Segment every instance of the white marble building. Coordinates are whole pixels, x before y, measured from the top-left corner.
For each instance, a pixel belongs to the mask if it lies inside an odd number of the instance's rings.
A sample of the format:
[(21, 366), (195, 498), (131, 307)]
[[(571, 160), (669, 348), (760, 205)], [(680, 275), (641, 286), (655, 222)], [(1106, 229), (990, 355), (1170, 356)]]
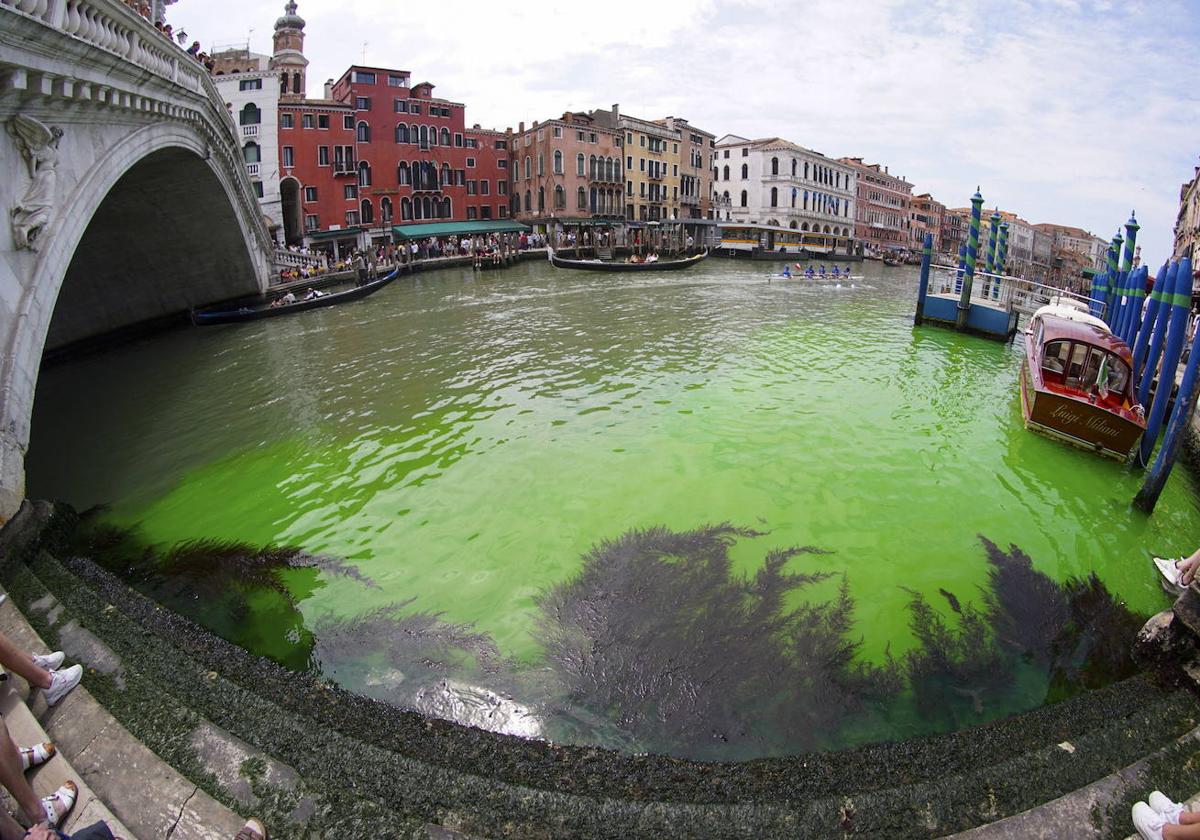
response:
[(282, 241), (283, 217), (280, 189), (280, 179), (278, 130), (280, 85), (278, 72), (268, 69), (270, 56), (253, 53), (246, 49), (230, 49), (213, 54), (216, 65), (213, 80), (225, 101), (238, 130), (243, 156), (253, 188), (276, 241)]
[(717, 142), (713, 173), (714, 205), (720, 209), (722, 219), (767, 224), (850, 237), (854, 231), (856, 191), (856, 175), (852, 167), (781, 138), (751, 140), (737, 135), (727, 135)]

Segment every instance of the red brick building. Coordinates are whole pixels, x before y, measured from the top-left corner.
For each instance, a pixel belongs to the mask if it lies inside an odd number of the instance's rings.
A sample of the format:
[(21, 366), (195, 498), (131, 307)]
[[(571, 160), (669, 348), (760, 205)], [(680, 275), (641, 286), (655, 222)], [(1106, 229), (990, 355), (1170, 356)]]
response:
[(282, 75), (291, 83), (280, 91), (279, 124), (281, 195), (286, 242), (312, 244), (339, 251), (392, 240), (392, 225), (432, 222), (504, 218), (507, 214), (507, 140), (504, 133), (465, 127), (465, 105), (435, 96), (432, 82), (412, 83), (409, 71), (353, 65), (335, 82), (326, 82), (324, 99), (306, 99), (302, 63), (303, 23), (290, 3), (288, 13), (276, 23), (276, 54), (287, 56), (293, 72)]

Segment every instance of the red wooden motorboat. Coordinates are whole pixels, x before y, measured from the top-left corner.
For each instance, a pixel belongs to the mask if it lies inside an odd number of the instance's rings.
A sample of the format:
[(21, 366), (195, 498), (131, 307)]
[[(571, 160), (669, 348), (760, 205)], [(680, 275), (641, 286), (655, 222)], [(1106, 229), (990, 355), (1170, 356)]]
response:
[(1055, 301), (1037, 310), (1025, 332), (1026, 353), (1021, 372), (1021, 401), (1026, 428), (1118, 460), (1127, 460), (1146, 427), (1143, 408), (1136, 403), (1132, 373), (1132, 355), (1127, 345), (1111, 333), (1104, 321), (1087, 313), (1086, 308), (1074, 302)]

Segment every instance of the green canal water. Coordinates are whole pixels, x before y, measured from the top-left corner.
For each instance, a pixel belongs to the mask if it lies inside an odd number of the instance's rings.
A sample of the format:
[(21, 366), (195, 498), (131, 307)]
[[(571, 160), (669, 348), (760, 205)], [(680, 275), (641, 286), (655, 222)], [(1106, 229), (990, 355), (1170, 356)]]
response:
[(1152, 574), (1150, 555), (1188, 551), (1200, 542), (1196, 496), (1184, 469), (1176, 470), (1152, 518), (1130, 509), (1141, 473), (1035, 436), (1022, 428), (1017, 385), (1021, 349), (912, 324), (916, 271), (865, 264), (853, 288), (810, 288), (801, 281), (766, 281), (766, 266), (712, 259), (688, 273), (617, 275), (556, 271), (540, 261), (482, 275), (452, 269), (402, 279), (365, 302), (253, 324), (178, 331), (42, 372), (28, 463), (31, 495), (101, 508), (82, 547), (147, 591), (250, 649), (384, 700), (517, 734), (710, 758), (739, 758), (842, 746), (964, 727), (1042, 705), (1126, 675), (1129, 629), (1167, 603)]

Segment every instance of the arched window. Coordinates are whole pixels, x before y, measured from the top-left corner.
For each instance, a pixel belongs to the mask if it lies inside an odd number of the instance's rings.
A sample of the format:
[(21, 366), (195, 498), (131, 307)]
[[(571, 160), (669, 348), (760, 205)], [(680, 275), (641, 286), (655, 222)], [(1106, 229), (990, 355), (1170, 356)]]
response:
[(444, 218), (452, 218), (452, 205), (450, 197), (445, 197), (442, 201), (442, 210)]
[(779, 161), (777, 157), (772, 157), (771, 162), (771, 175), (779, 175)]
[(513, 193), (510, 197), (511, 212), (515, 215), (520, 212), (521, 208), (519, 194)]
[(429, 127), (429, 146), (434, 147), (438, 145), (438, 132), (436, 127)]
[(525, 190), (524, 205), (525, 212), (531, 212), (531, 194), (529, 190)]
[(770, 207), (778, 207), (778, 189), (772, 186), (770, 196)]
[(409, 143), (409, 134), (408, 125), (401, 123), (396, 126), (395, 133), (395, 141), (397, 144), (402, 143)]
[(726, 204), (730, 203), (731, 199), (729, 191), (724, 191), (722, 195), (723, 202)]
[(748, 164), (742, 164), (741, 171), (741, 178), (744, 180), (748, 179)]
[(356, 141), (363, 143), (370, 143), (370, 126), (364, 121), (360, 121), (357, 123), (356, 134)]
[(422, 148), (428, 148), (429, 144), (428, 127), (422, 124), (419, 128), (419, 143)]
[(545, 211), (545, 191), (544, 187), (539, 187), (537, 197), (537, 210), (540, 215)]
[(393, 218), (393, 206), (389, 197), (382, 198), (380, 203), (381, 213), (381, 221), (383, 224), (387, 224), (391, 222)]
[(748, 194), (746, 190), (742, 190), (740, 196), (740, 207), (748, 207)]
[(804, 165), (804, 178), (809, 180), (809, 163), (807, 160)]
[(791, 161), (791, 174), (794, 178), (797, 174), (798, 164), (797, 160), (793, 158)]
[(422, 201), (425, 218), (435, 218), (433, 203), (430, 197), (424, 197)]
[(257, 143), (249, 142), (243, 148), (243, 152), (244, 162), (248, 164), (253, 164), (260, 163), (261, 159), (261, 151), (260, 147)]
[(794, 230), (797, 229), (798, 225), (796, 220), (792, 220), (789, 224), (789, 228)]
[(564, 210), (566, 206), (565, 191), (561, 185), (556, 185), (554, 188), (554, 208), (557, 210)]
[(531, 158), (529, 155), (526, 155), (524, 159), (524, 177), (527, 181), (532, 177)]
[(614, 182), (617, 180), (615, 172), (615, 163), (613, 158), (609, 157), (605, 159), (605, 171), (606, 181), (610, 182)]
[(440, 129), (440, 145), (445, 146), (451, 146), (451, 138), (449, 130), (444, 127)]
[(358, 184), (360, 187), (371, 186), (371, 174), (369, 164), (365, 161), (360, 161), (358, 169)]
[(240, 125), (257, 125), (261, 123), (261, 111), (254, 103), (247, 103), (240, 111), (239, 121)]
[(585, 159), (583, 153), (577, 153), (577, 175), (581, 176), (585, 176)]
[(408, 185), (410, 182), (410, 174), (409, 167), (407, 162), (402, 161), (398, 164), (397, 171), (397, 183), (400, 185)]
[(832, 231), (831, 230), (829, 225), (825, 225), (824, 228), (824, 233), (828, 234)]
[(791, 187), (790, 200), (791, 207), (795, 208), (797, 201), (797, 190), (795, 187)]
[(360, 203), (360, 221), (364, 224), (369, 224), (373, 223), (373, 206), (369, 199), (363, 199)]
[(409, 142), (412, 144), (419, 144), (419, 127), (415, 124), (411, 124), (409, 131)]
[(299, 94), (303, 93), (301, 80), (301, 76), (299, 72), (295, 72), (293, 75), (293, 82), (292, 89), (294, 93)]
[(441, 182), (442, 186), (449, 186), (452, 184), (453, 174), (451, 169), (448, 163), (443, 163), (441, 171)]
[(597, 189), (593, 186), (590, 190), (590, 211), (593, 215), (597, 213)]
[(723, 168), (723, 180), (728, 181), (730, 178), (730, 168), (727, 164)]
[(801, 226), (801, 230), (804, 232), (808, 232), (809, 230), (809, 226), (808, 222), (804, 222)]
[[(577, 209), (582, 210), (587, 210), (587, 197), (585, 187), (580, 186), (577, 191)], [(582, 155), (580, 155), (580, 162), (582, 162)]]
[[(281, 74), (280, 81), (280, 93), (285, 95), (289, 93), (289, 75), (285, 72)], [(222, 75), (218, 70), (217, 75)]]
[(596, 158), (594, 155), (590, 155), (588, 161), (588, 175), (590, 180), (597, 180), (597, 175)]
[(408, 196), (401, 198), (401, 220), (412, 220), (412, 202)]
[(553, 170), (554, 174), (563, 174), (563, 158), (561, 150), (555, 150), (553, 154)]

